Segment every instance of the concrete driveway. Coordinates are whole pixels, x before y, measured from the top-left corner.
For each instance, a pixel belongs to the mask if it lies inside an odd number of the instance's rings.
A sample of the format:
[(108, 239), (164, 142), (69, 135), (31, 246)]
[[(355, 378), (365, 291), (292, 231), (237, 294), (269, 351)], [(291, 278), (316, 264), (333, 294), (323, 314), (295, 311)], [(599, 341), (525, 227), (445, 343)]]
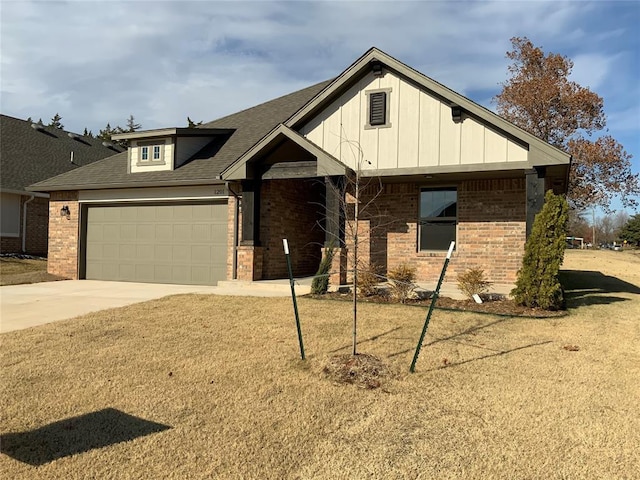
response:
[(169, 295), (189, 293), (215, 293), (216, 287), (210, 286), (199, 286), (114, 282), (91, 280), (71, 280), (21, 285), (0, 286), (0, 333), (9, 332), (60, 320), (72, 318), (84, 314), (109, 308), (119, 307), (163, 297)]

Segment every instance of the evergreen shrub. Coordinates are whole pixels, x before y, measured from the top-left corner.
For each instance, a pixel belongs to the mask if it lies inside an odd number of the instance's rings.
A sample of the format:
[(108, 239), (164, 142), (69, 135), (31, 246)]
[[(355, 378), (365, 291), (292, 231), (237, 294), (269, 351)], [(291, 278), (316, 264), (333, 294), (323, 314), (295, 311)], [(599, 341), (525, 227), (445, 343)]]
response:
[(516, 286), (510, 293), (517, 303), (532, 308), (540, 308), (548, 310), (556, 310), (564, 307), (564, 296), (562, 287), (559, 280), (559, 271), (563, 260), (566, 241), (568, 214), (568, 206), (566, 201), (563, 197), (554, 195), (552, 191), (548, 191), (545, 196), (545, 202), (541, 211), (536, 215), (531, 234), (526, 243), (522, 267), (518, 272)]
[(329, 281), (329, 274), (331, 270), (333, 258), (335, 254), (335, 247), (332, 245), (326, 249), (318, 269), (312, 282), (311, 289), (311, 294), (324, 294), (328, 291)]
[(475, 293), (479, 295), (487, 292), (492, 283), (487, 280), (484, 273), (484, 270), (480, 268), (471, 268), (458, 275), (457, 279), (458, 285), (458, 289), (466, 296), (472, 300)]

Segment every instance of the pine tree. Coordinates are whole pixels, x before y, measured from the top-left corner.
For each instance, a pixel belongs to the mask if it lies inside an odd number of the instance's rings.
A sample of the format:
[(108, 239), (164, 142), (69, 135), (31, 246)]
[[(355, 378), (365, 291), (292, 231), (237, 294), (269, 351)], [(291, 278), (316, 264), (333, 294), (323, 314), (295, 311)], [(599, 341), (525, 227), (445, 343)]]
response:
[(101, 129), (96, 137), (97, 138), (103, 141), (110, 142), (111, 142), (111, 138), (113, 134), (117, 133), (117, 129), (113, 129), (108, 122), (104, 129)]
[(125, 132), (134, 132), (141, 129), (141, 124), (135, 122), (135, 117), (131, 114), (127, 120), (127, 128), (122, 131)]
[(559, 272), (564, 256), (568, 218), (568, 203), (562, 196), (554, 195), (550, 189), (545, 196), (545, 203), (541, 211), (536, 215), (531, 235), (525, 245), (525, 251), (522, 268), (518, 272), (516, 286), (511, 293), (517, 303), (532, 308), (537, 307), (550, 310), (562, 309), (564, 302), (564, 297), (562, 287), (559, 281)]
[(94, 136), (91, 130), (89, 130), (85, 127), (84, 129), (83, 136), (90, 138), (94, 138)]
[(637, 214), (632, 217), (620, 231), (619, 236), (621, 240), (626, 240), (629, 244), (634, 245), (640, 245), (640, 214)]
[(191, 120), (190, 117), (187, 117), (188, 124), (188, 128), (194, 128), (200, 125), (204, 122), (200, 121), (196, 123)]
[(52, 121), (47, 125), (58, 129), (64, 129), (64, 127), (61, 123), (62, 118), (57, 112), (54, 117), (50, 120)]

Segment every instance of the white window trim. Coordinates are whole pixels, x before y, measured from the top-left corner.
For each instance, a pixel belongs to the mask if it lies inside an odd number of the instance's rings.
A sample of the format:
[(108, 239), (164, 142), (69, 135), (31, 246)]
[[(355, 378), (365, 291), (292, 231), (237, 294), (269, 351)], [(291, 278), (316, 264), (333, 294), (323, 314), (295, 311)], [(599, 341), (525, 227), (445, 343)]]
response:
[[(136, 146), (139, 150), (138, 154), (138, 158), (136, 166), (161, 165), (167, 165), (164, 157), (165, 151), (166, 139), (161, 141), (149, 141), (137, 142)], [(147, 148), (148, 154), (148, 158), (143, 160), (142, 156), (143, 148)], [(159, 147), (159, 159), (154, 159), (154, 152), (156, 147)]]
[[(365, 91), (366, 99), (366, 123), (364, 127), (366, 129), (389, 128), (392, 126), (390, 119), (390, 103), (392, 88), (383, 88), (379, 89), (374, 89)], [(386, 93), (386, 102), (385, 123), (378, 125), (370, 125), (370, 94), (380, 93), (381, 92)]]

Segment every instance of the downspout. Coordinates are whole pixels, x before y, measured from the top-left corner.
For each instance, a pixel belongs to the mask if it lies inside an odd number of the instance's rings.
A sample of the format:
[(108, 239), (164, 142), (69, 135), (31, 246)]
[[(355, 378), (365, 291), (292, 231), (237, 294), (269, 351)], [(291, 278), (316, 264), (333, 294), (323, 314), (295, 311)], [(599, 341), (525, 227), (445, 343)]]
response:
[(226, 189), (236, 198), (234, 211), (233, 234), (233, 244), (232, 267), (232, 279), (235, 280), (237, 279), (237, 252), (239, 228), (239, 217), (240, 203), (241, 199), (239, 195), (230, 188), (229, 182), (225, 182)]
[(36, 195), (31, 195), (29, 199), (22, 205), (24, 206), (23, 213), (23, 220), (22, 224), (23, 226), (22, 241), (22, 253), (26, 253), (26, 246), (27, 224), (27, 204), (34, 200), (35, 196)]

